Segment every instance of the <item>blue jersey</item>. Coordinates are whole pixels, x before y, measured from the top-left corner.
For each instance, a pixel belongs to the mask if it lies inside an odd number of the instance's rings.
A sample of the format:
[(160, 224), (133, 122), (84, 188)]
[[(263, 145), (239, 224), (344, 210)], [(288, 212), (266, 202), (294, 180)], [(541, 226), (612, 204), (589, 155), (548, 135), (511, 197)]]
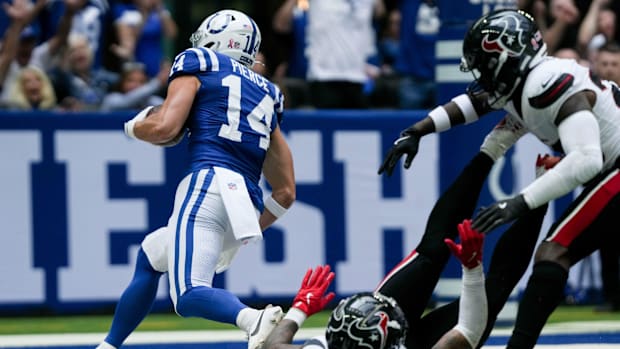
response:
[(197, 77), (201, 84), (193, 103), (186, 125), (189, 131), (190, 172), (217, 166), (227, 168), (243, 175), (252, 200), (257, 207), (262, 210), (262, 192), (258, 185), (265, 156), (270, 144), (270, 135), (277, 127), (283, 111), (283, 95), (277, 86), (231, 58), (203, 47), (187, 49), (176, 57), (170, 73), (169, 81), (179, 76), (190, 75)]

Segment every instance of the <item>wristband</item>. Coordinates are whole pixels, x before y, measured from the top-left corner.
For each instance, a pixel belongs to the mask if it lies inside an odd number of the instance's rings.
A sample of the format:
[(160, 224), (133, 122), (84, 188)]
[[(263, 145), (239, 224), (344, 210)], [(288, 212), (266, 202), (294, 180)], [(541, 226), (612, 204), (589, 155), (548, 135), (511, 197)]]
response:
[(273, 197), (274, 196), (270, 196), (264, 200), (264, 204), (265, 208), (269, 210), (276, 218), (280, 218), (282, 216), (287, 212), (287, 209), (281, 206)]
[(451, 124), (449, 116), (447, 110), (442, 106), (438, 106), (432, 110), (429, 114), (429, 116), (433, 121), (435, 128), (435, 132), (439, 132), (447, 130), (451, 128)]
[(148, 106), (142, 110), (137, 114), (130, 120), (124, 123), (124, 130), (126, 135), (132, 138), (137, 139), (133, 130), (136, 122), (140, 121), (145, 119), (153, 107), (154, 106)]
[(302, 310), (301, 310), (295, 307), (291, 307), (287, 312), (283, 319), (287, 319), (295, 322), (298, 326), (300, 329), (307, 316)]
[(484, 275), (483, 267), (482, 262), (473, 268), (468, 268), (462, 264), (462, 284), (473, 284), (484, 283), (485, 276)]
[(469, 96), (466, 94), (462, 94), (452, 99), (452, 100), (458, 107), (461, 111), (463, 115), (465, 120), (465, 124), (473, 122), (480, 118), (474, 107)]

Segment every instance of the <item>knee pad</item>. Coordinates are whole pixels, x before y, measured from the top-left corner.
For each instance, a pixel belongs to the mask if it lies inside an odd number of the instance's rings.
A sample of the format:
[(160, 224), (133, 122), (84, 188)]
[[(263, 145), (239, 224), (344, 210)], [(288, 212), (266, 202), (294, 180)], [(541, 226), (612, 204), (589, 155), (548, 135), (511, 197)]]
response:
[(529, 283), (539, 283), (548, 287), (554, 286), (562, 289), (563, 291), (565, 285), (568, 278), (568, 271), (563, 267), (559, 264), (554, 262), (548, 261), (542, 261), (535, 264), (533, 268), (532, 277), (531, 275)]

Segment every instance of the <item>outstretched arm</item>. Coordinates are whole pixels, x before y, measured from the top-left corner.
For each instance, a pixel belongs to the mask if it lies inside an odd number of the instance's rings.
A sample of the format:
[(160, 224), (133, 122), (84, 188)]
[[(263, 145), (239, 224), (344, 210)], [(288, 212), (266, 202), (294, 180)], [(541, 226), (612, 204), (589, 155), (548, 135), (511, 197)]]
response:
[(491, 110), (487, 102), (487, 93), (480, 93), (475, 95), (471, 94), (462, 94), (454, 98), (449, 102), (435, 108), (429, 112), (428, 116), (412, 125), (401, 132), (400, 136), (394, 143), (386, 155), (384, 161), (378, 170), (378, 174), (386, 173), (390, 177), (396, 165), (402, 156), (406, 154), (404, 166), (407, 170), (418, 151), (419, 142), (422, 137), (430, 133), (441, 132), (457, 125), (473, 122)]
[(291, 344), (295, 334), (307, 317), (312, 315), (322, 310), (336, 295), (332, 292), (324, 294), (336, 275), (331, 271), (329, 265), (323, 265), (307, 271), (292, 306), (284, 317), (268, 336), (263, 346), (263, 349), (287, 349), (300, 348), (300, 346)]
[(292, 30), (293, 16), (293, 12), (297, 4), (297, 0), (285, 0), (282, 4), (278, 9), (273, 17), (272, 23), (272, 27), (275, 32), (280, 33), (290, 33)]
[(433, 349), (471, 349), (477, 346), (486, 326), (488, 314), (486, 293), (484, 283), (484, 275), (482, 261), (482, 256), (484, 236), (471, 228), (471, 220), (466, 220), (458, 226), (461, 243), (457, 244), (449, 239), (444, 239), (452, 253), (460, 260), (463, 268), (463, 280), (459, 306), (458, 324), (443, 336), (435, 345)]
[(67, 41), (69, 34), (71, 30), (73, 18), (80, 9), (84, 7), (86, 0), (64, 0), (65, 7), (64, 12), (59, 22), (57, 30), (54, 36), (48, 41), (49, 45), (49, 51), (52, 56), (59, 52), (59, 50), (66, 46)]
[(178, 27), (176, 22), (166, 7), (162, 0), (157, 0), (155, 3), (155, 9), (157, 13), (161, 20), (164, 36), (168, 39), (174, 39), (178, 34)]
[(2, 41), (2, 46), (0, 50), (0, 90), (1, 90), (8, 71), (12, 62), (16, 57), (19, 45), (19, 37), (21, 32), (33, 19), (41, 10), (45, 6), (46, 0), (39, 0), (33, 5), (27, 0), (15, 0), (10, 4), (6, 2), (2, 4), (4, 10), (11, 21), (4, 34)]
[(558, 131), (563, 149), (566, 155), (555, 167), (533, 181), (516, 196), (496, 202), (489, 206), (482, 209), (474, 219), (473, 228), (483, 233), (486, 233), (521, 216), (526, 212), (567, 194), (599, 173), (604, 164), (600, 144), (600, 136), (599, 127), (595, 117), (591, 110), (588, 92), (583, 91), (571, 96), (561, 107), (555, 122), (558, 126)]

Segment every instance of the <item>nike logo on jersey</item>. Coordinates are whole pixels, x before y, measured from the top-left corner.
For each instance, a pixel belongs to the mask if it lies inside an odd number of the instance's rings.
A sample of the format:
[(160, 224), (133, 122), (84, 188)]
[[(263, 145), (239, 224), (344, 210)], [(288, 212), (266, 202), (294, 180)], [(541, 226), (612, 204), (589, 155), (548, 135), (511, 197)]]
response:
[(500, 203), (498, 204), (498, 208), (503, 210), (504, 209), (507, 207), (507, 203), (505, 202)]
[[(542, 85), (543, 89), (548, 83), (548, 85), (541, 94), (529, 98), (528, 101), (531, 106), (538, 109), (543, 109), (551, 105), (558, 100), (559, 100), (562, 95), (572, 87), (574, 80), (573, 74), (564, 73), (557, 77), (553, 73), (551, 78)], [(553, 83), (549, 82), (553, 81)]]
[(542, 83), (542, 87), (543, 89), (546, 88), (549, 83), (553, 80), (554, 76), (555, 75), (550, 75), (548, 79), (547, 79)]

